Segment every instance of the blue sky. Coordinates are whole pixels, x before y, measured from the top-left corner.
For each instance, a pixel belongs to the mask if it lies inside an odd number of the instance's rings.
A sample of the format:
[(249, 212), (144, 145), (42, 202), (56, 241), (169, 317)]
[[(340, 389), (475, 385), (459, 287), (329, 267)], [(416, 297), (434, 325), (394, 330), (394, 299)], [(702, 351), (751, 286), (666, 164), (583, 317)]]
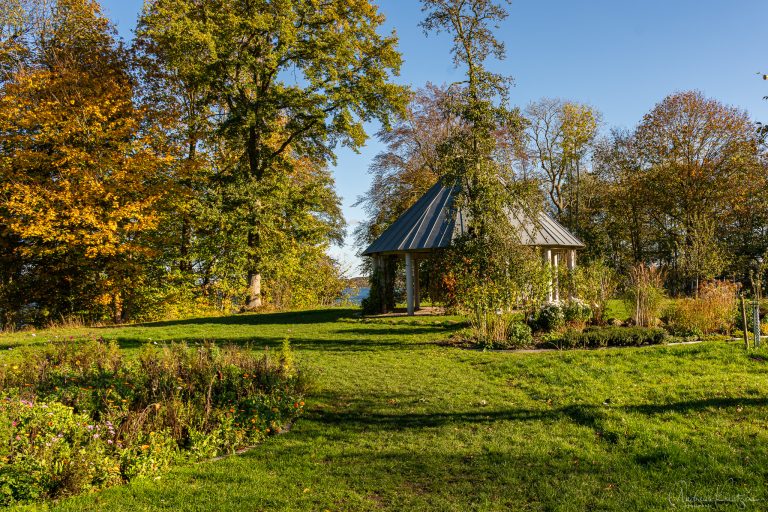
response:
[[(761, 99), (768, 94), (768, 84), (758, 77), (757, 72), (768, 72), (764, 23), (768, 16), (768, 0), (549, 0), (513, 0), (508, 18), (498, 33), (507, 45), (507, 60), (493, 65), (496, 71), (513, 76), (517, 84), (511, 94), (513, 102), (521, 107), (541, 97), (557, 97), (589, 103), (603, 112), (604, 130), (615, 127), (631, 128), (664, 96), (677, 91), (696, 89), (725, 103), (747, 110), (754, 119), (768, 121), (768, 102)], [(386, 18), (386, 31), (396, 30), (404, 63), (398, 82), (418, 87), (429, 81), (440, 84), (460, 79), (461, 71), (454, 69), (449, 53), (450, 41), (444, 37), (425, 36), (417, 24), (422, 17), (417, 0), (376, 0)], [(337, 188), (343, 199), (344, 213), (351, 229), (364, 217), (364, 211), (351, 206), (369, 184), (368, 166), (373, 157), (382, 147), (374, 138), (358, 154), (341, 148), (335, 172)], [(115, 21), (122, 36), (129, 40), (143, 0), (101, 0), (106, 12)], [(350, 268), (357, 263), (353, 248), (349, 245), (332, 251)]]

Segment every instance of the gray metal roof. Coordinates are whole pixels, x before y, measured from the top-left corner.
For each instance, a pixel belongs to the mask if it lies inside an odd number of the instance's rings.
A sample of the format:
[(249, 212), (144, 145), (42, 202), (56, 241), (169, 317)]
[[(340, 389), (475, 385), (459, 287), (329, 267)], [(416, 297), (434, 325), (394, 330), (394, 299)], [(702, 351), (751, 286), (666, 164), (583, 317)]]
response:
[[(432, 187), (380, 235), (362, 254), (369, 255), (380, 253), (424, 252), (449, 246), (453, 238), (464, 232), (464, 219), (462, 213), (453, 210), (452, 203), (458, 190), (458, 186), (448, 186), (440, 181)], [(525, 213), (509, 211), (510, 222), (517, 230), (523, 244), (544, 247), (583, 248), (584, 244), (559, 223), (544, 212), (539, 213), (535, 222)]]

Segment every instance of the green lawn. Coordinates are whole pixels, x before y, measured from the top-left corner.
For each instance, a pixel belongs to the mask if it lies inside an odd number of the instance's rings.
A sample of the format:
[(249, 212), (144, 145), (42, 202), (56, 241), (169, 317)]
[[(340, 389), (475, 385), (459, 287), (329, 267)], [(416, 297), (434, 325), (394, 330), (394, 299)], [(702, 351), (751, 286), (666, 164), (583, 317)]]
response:
[[(1, 349), (89, 332), (119, 341), (127, 351), (149, 342), (209, 340), (275, 346), (288, 334), (303, 364), (318, 369), (317, 387), (307, 401), (307, 413), (288, 434), (275, 436), (251, 452), (218, 461), (180, 467), (156, 479), (148, 479), (59, 503), (58, 510), (215, 510), (219, 511), (286, 510), (664, 510), (698, 504), (717, 510), (766, 510), (768, 497), (768, 358), (745, 354), (740, 344), (713, 343), (681, 346), (516, 354), (469, 351), (436, 344), (457, 327), (447, 318), (393, 319), (365, 322), (354, 319), (352, 310), (339, 309), (282, 314), (246, 315), (163, 323), (130, 328), (66, 330), (0, 336)], [(14, 350), (2, 353), (12, 359)]]

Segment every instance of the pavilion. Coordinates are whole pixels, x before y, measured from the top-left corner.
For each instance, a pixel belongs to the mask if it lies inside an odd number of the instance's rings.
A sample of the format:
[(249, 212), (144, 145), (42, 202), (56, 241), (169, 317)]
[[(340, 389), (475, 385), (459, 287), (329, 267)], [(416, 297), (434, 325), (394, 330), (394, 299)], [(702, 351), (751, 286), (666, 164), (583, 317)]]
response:
[[(375, 240), (361, 255), (373, 257), (374, 268), (379, 271), (374, 274), (380, 276), (379, 288), (383, 295), (381, 300), (383, 314), (394, 308), (394, 269), (399, 259), (405, 258), (407, 314), (412, 315), (420, 306), (420, 298), (418, 260), (438, 250), (449, 247), (453, 239), (465, 233), (467, 216), (452, 207), (459, 186), (450, 186), (438, 181)], [(540, 248), (542, 259), (556, 269), (564, 261), (570, 270), (576, 267), (576, 251), (585, 245), (559, 223), (544, 212), (539, 213), (535, 220), (524, 214), (509, 212), (510, 224), (517, 230), (523, 244)], [(559, 291), (556, 282), (549, 290), (549, 301), (559, 301)]]

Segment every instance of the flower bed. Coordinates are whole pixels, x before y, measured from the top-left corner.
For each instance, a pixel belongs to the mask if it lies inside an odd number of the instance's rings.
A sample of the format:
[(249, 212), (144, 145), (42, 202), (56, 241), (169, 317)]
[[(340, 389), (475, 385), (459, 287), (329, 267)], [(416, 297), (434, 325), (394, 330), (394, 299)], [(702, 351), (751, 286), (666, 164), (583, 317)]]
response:
[(25, 350), (18, 364), (7, 363), (0, 370), (0, 506), (57, 498), (125, 482), (136, 476), (154, 474), (179, 461), (201, 460), (255, 445), (266, 436), (286, 428), (303, 411), (306, 377), (294, 367), (287, 341), (279, 356), (255, 355), (249, 350), (233, 347), (219, 348), (211, 343), (194, 349), (178, 343), (165, 348), (147, 347), (134, 359), (126, 359), (116, 344), (93, 340), (49, 345), (41, 350)]

